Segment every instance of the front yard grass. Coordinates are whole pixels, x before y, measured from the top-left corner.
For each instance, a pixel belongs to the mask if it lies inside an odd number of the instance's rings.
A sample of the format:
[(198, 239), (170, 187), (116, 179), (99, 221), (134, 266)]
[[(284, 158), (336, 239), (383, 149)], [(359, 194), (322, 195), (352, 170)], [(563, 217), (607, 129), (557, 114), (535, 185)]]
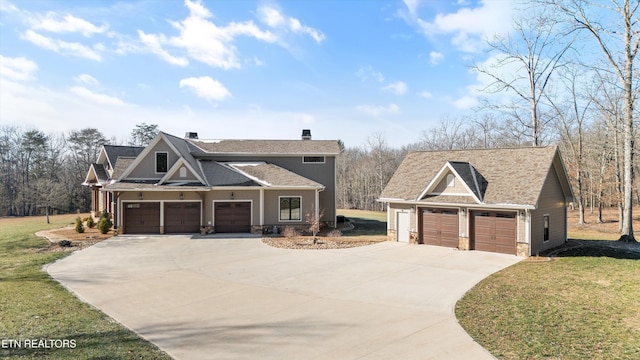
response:
[[(168, 355), (94, 308), (80, 301), (55, 281), (43, 270), (44, 266), (68, 255), (68, 252), (58, 252), (40, 251), (49, 247), (47, 241), (34, 235), (36, 231), (59, 228), (72, 223), (77, 215), (51, 216), (51, 224), (46, 224), (44, 217), (19, 218), (0, 218), (0, 358), (42, 359), (171, 359)], [(35, 343), (39, 346), (27, 346), (27, 342)]]
[(467, 293), (456, 305), (456, 315), (464, 329), (481, 345), (500, 359), (640, 359), (640, 254), (619, 253), (613, 250), (592, 250), (581, 248), (548, 262), (532, 262), (524, 261), (490, 276)]

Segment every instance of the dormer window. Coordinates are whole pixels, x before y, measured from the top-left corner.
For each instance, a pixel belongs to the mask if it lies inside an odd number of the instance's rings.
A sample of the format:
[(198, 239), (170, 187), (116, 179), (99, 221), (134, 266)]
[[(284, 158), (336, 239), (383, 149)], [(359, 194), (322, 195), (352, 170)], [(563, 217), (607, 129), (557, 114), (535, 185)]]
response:
[(166, 173), (168, 170), (168, 152), (156, 152), (156, 173)]
[(455, 185), (455, 176), (453, 174), (449, 173), (446, 178), (447, 186), (448, 187), (454, 187)]

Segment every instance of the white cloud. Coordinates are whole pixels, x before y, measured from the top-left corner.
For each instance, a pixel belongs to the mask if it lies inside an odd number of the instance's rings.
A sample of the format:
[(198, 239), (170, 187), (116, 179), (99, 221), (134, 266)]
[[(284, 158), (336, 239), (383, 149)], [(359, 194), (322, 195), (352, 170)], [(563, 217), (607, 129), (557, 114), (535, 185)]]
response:
[(119, 98), (118, 98), (107, 95), (94, 92), (84, 87), (80, 86), (75, 86), (70, 88), (70, 91), (74, 94), (84, 99), (94, 103), (102, 105), (117, 106), (131, 106)]
[(34, 73), (37, 71), (38, 67), (36, 63), (23, 57), (19, 57), (15, 58), (7, 57), (0, 55), (0, 74), (3, 78), (7, 78), (20, 81), (25, 80), (30, 80), (34, 79)]
[(432, 97), (433, 96), (431, 92), (425, 90), (425, 91), (420, 92), (419, 95), (420, 96), (427, 99)]
[(415, 15), (420, 4), (420, 1), (418, 0), (402, 0), (409, 11), (411, 15)]
[(89, 37), (97, 33), (105, 33), (109, 27), (105, 24), (99, 27), (85, 20), (69, 14), (65, 15), (60, 21), (59, 17), (54, 13), (47, 13), (46, 16), (39, 18), (35, 18), (31, 20), (32, 28), (57, 33), (69, 33), (78, 32), (82, 34), (86, 37)]
[(510, 1), (500, 1), (482, 0), (479, 7), (462, 7), (457, 12), (444, 14), (439, 12), (432, 21), (430, 21), (415, 17), (409, 21), (414, 21), (426, 36), (442, 35), (443, 34), (452, 36), (451, 42), (457, 49), (465, 52), (474, 53), (479, 52), (486, 47), (486, 39), (491, 38), (496, 35), (505, 34), (512, 30), (511, 21), (514, 11), (513, 6), (515, 5)]
[(89, 85), (97, 85), (99, 84), (98, 80), (91, 76), (92, 75), (85, 74), (81, 74), (77, 76), (73, 79), (77, 82)]
[(325, 36), (322, 32), (318, 30), (303, 24), (297, 19), (292, 17), (288, 17), (275, 7), (267, 5), (263, 5), (258, 8), (258, 16), (261, 21), (272, 28), (291, 32), (295, 34), (300, 34), (307, 35), (314, 39), (318, 43), (322, 42), (325, 38)]
[(442, 59), (444, 58), (444, 54), (441, 53), (436, 51), (431, 51), (429, 54), (431, 64), (435, 65), (439, 64)]
[(473, 96), (464, 96), (454, 101), (453, 100), (453, 105), (457, 108), (463, 110), (471, 109), (479, 104), (479, 102), (477, 98)]
[(369, 66), (361, 66), (356, 73), (356, 76), (360, 78), (363, 81), (374, 80), (381, 83), (384, 82), (384, 75), (380, 72), (374, 70), (372, 66), (368, 65)]
[(167, 41), (165, 36), (161, 34), (160, 35), (152, 34), (145, 34), (142, 30), (138, 30), (138, 34), (141, 41), (147, 48), (150, 52), (157, 55), (164, 60), (172, 64), (180, 66), (187, 66), (189, 63), (187, 59), (183, 57), (176, 57), (171, 55), (167, 51), (162, 48), (162, 43), (166, 43)]
[(185, 87), (193, 91), (197, 96), (210, 101), (219, 101), (231, 97), (231, 93), (218, 81), (207, 76), (201, 77), (193, 77), (182, 79), (179, 84), (181, 88)]
[(97, 61), (101, 61), (102, 57), (99, 52), (85, 45), (75, 42), (66, 42), (61, 40), (49, 38), (29, 29), (22, 36), (22, 38), (37, 46), (54, 51), (63, 55), (68, 55)]
[(408, 88), (407, 84), (401, 81), (397, 81), (397, 82), (392, 83), (385, 86), (381, 88), (383, 91), (392, 93), (398, 95), (402, 95), (406, 93), (408, 89)]
[[(178, 36), (168, 37), (163, 34), (147, 34), (142, 31), (138, 31), (141, 42), (153, 53), (170, 63), (182, 66), (188, 65), (187, 59), (170, 54), (164, 47), (171, 46), (186, 51), (189, 57), (206, 64), (224, 69), (239, 68), (241, 63), (237, 58), (237, 51), (234, 45), (235, 38), (239, 36), (248, 36), (271, 44), (277, 41), (276, 36), (270, 32), (261, 30), (252, 21), (238, 22), (232, 22), (225, 26), (219, 26), (209, 20), (214, 15), (198, 0), (186, 0), (185, 5), (189, 10), (189, 15), (181, 21), (168, 21), (179, 32)], [(136, 47), (120, 47), (124, 51), (132, 50), (137, 51)]]
[(389, 106), (361, 105), (356, 107), (357, 110), (362, 113), (376, 117), (387, 115), (394, 115), (400, 113), (400, 109), (398, 105), (394, 104), (390, 104)]

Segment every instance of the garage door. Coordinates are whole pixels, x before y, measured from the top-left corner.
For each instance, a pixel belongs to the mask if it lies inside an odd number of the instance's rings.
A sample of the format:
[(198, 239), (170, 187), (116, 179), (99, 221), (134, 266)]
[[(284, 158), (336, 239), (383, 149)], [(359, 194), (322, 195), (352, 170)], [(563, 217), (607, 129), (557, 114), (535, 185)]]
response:
[(156, 234), (160, 233), (160, 202), (139, 202), (137, 203), (125, 203), (123, 216), (124, 222), (124, 230), (126, 234)]
[(459, 240), (458, 235), (459, 231), (458, 220), (458, 213), (457, 209), (422, 209), (422, 238), (424, 244), (450, 247), (457, 248), (459, 244)]
[(516, 213), (504, 212), (478, 211), (473, 211), (473, 249), (478, 250), (511, 254), (516, 254)]
[(218, 233), (247, 233), (251, 232), (251, 202), (217, 202), (215, 205), (215, 231)]
[(201, 207), (199, 202), (166, 202), (164, 210), (164, 227), (165, 233), (197, 233), (200, 231), (201, 219)]

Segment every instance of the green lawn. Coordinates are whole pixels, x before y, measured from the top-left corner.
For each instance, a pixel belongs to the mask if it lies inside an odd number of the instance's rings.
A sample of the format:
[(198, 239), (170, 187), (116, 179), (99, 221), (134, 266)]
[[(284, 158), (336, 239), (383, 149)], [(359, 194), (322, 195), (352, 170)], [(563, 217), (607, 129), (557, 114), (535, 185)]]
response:
[[(170, 359), (170, 357), (153, 345), (145, 341), (104, 314), (79, 300), (57, 283), (43, 270), (43, 266), (63, 257), (69, 253), (37, 252), (47, 246), (47, 241), (35, 236), (36, 231), (51, 228), (59, 228), (72, 222), (76, 215), (52, 216), (49, 226), (43, 217), (12, 219), (0, 218), (0, 358), (42, 359)], [(45, 340), (33, 349), (28, 347), (26, 341)], [(22, 348), (17, 348), (16, 344), (20, 344)]]
[(534, 263), (525, 261), (503, 270), (485, 279), (465, 295), (456, 305), (456, 315), (464, 329), (479, 343), (499, 359), (640, 359), (640, 254), (633, 255), (610, 251), (582, 249), (572, 254), (567, 253), (551, 262)]

